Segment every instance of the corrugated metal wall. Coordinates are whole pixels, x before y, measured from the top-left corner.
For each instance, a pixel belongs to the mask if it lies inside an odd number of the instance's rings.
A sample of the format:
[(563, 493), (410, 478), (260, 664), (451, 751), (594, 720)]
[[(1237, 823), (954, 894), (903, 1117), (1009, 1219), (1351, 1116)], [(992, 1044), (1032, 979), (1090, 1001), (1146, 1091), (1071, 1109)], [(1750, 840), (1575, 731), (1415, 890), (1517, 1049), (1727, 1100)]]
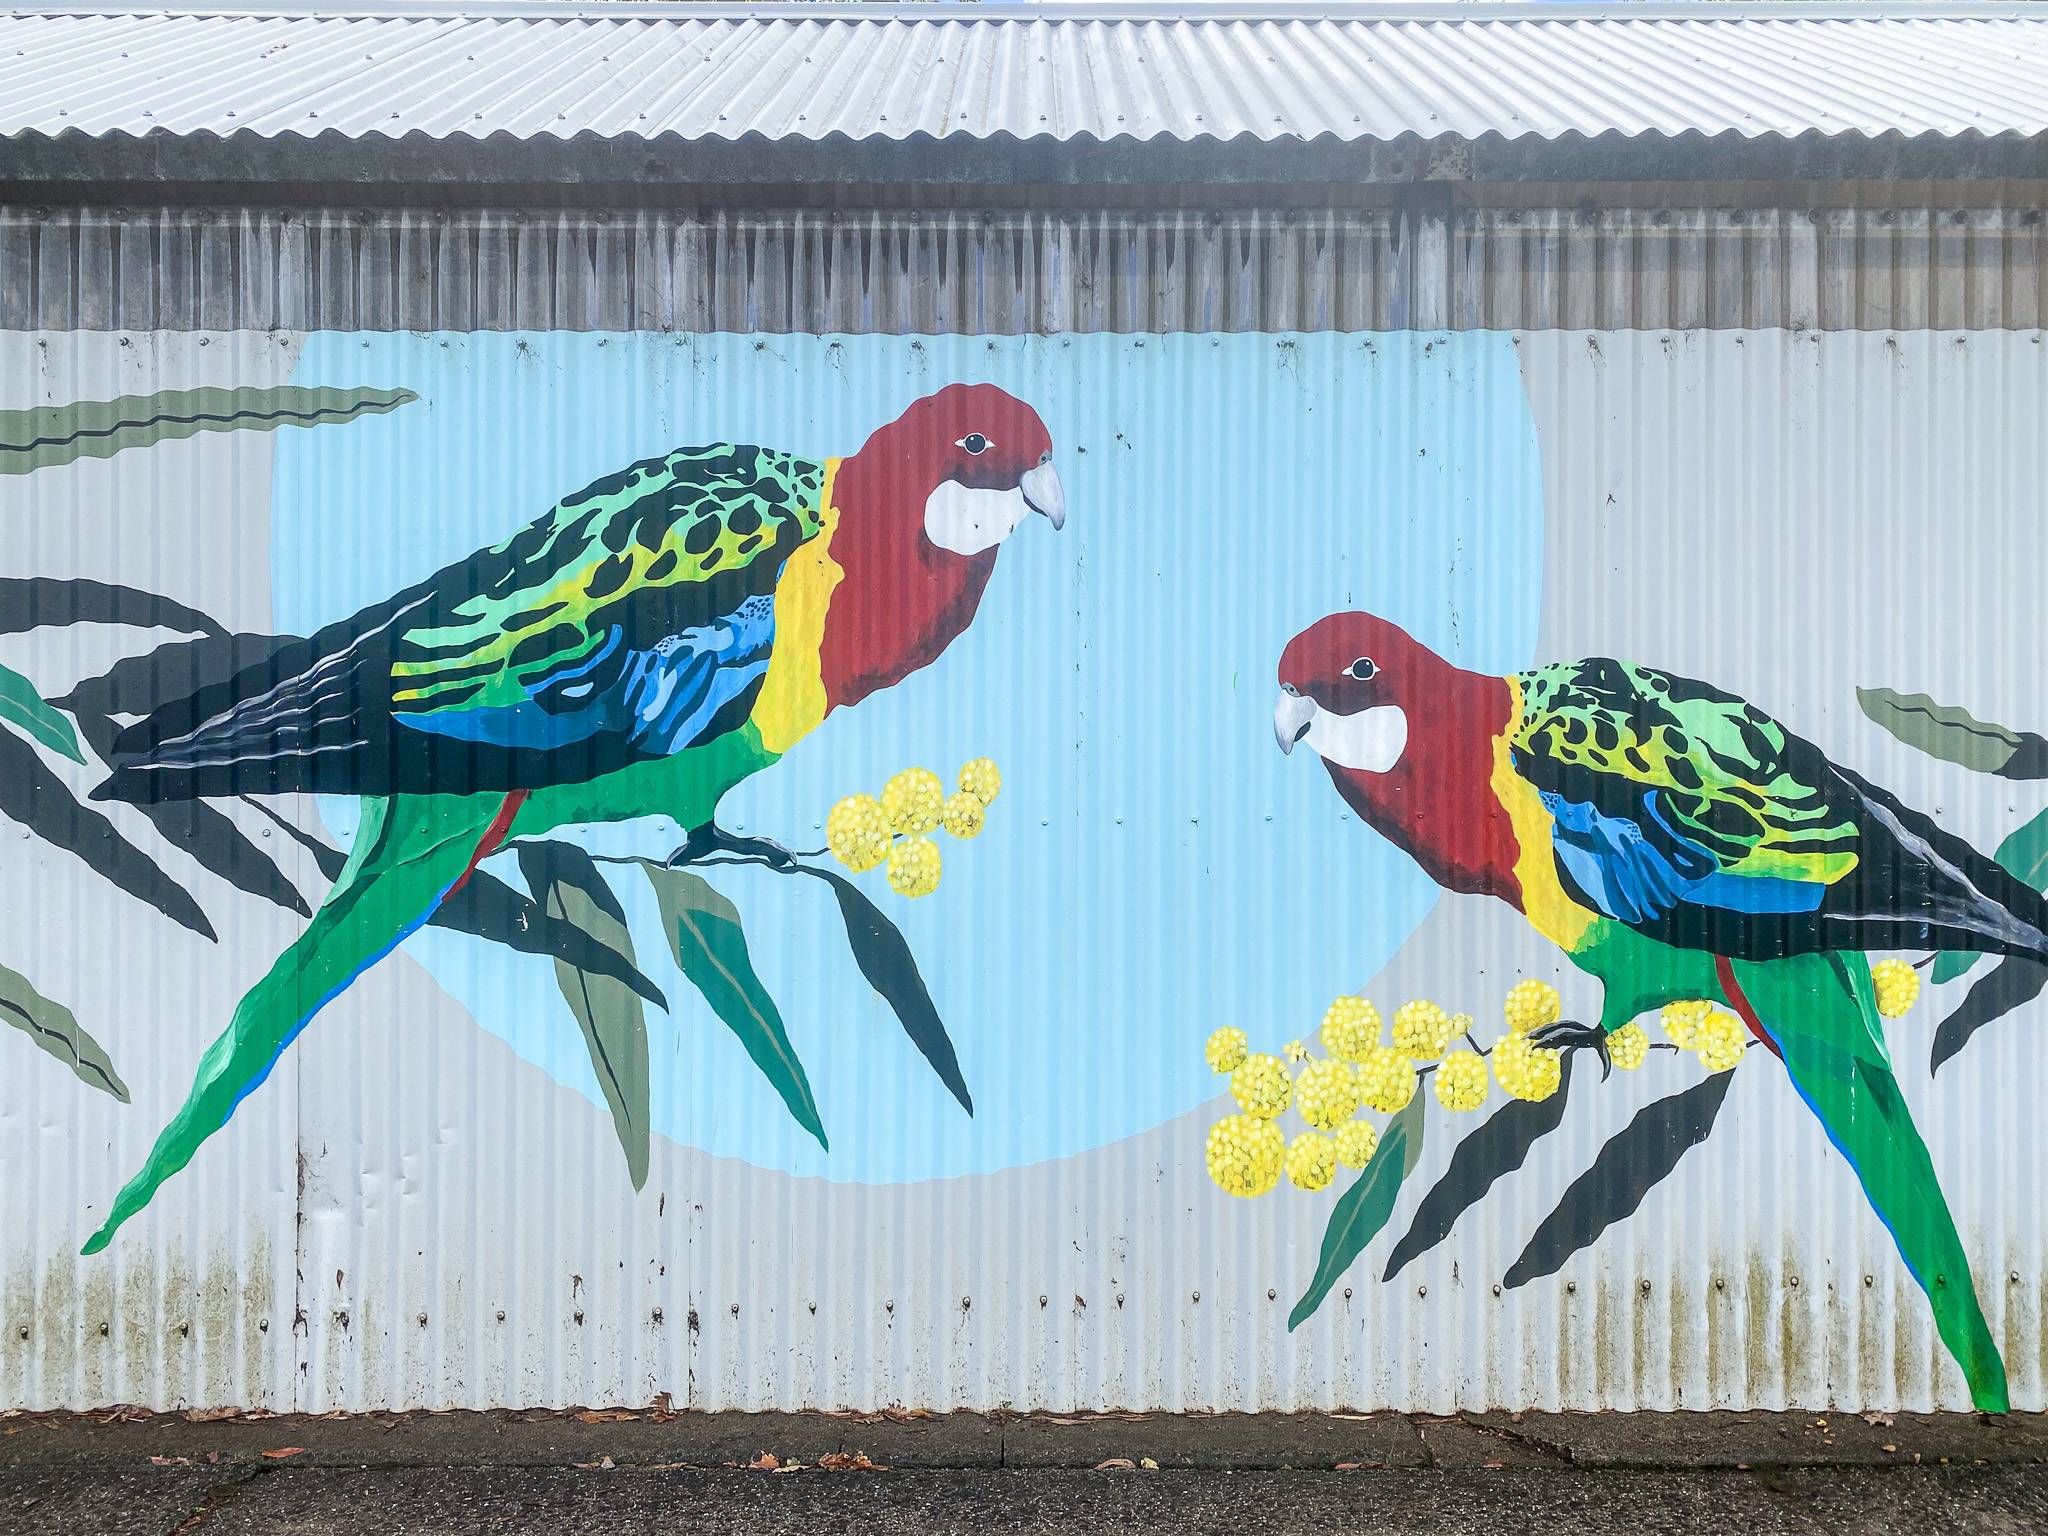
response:
[(735, 214), (201, 210), (0, 210), (0, 326), (10, 329), (621, 330), (969, 333), (1760, 327), (1867, 329), (2034, 327), (2048, 323), (2048, 229), (2039, 206), (1607, 207), (1568, 207), (1138, 215), (1117, 213)]
[[(1057, 1155), (1030, 1154), (1020, 1097), (1066, 1029), (1090, 1039), (1049, 1118), (1091, 1124), (1182, 1070), (1216, 1023), (1243, 1023), (1264, 1048), (1312, 1032), (1323, 1000), (1348, 988), (1489, 1006), (1517, 974), (1555, 977), (1575, 1011), (1593, 994), (1511, 915), (1476, 898), (1438, 902), (1383, 966), (1304, 927), (1264, 951), (1227, 944), (1234, 914), (1331, 910), (1363, 933), (1418, 897), (1303, 762), (1271, 781), (1200, 768), (1235, 749), (1176, 735), (1206, 707), (1264, 728), (1273, 655), (1244, 585), (1269, 566), (1229, 541), (1322, 508), (1280, 572), (1525, 660), (1607, 651), (1713, 679), (1758, 700), (1984, 849), (2036, 812), (2028, 789), (1907, 751), (1857, 713), (1857, 686), (1923, 689), (1990, 719), (2039, 728), (2038, 572), (2048, 565), (2048, 371), (2038, 210), (1900, 208), (1236, 214), (767, 217), (0, 211), (0, 410), (200, 385), (346, 381), (348, 367), (444, 367), (473, 393), (416, 428), (444, 459), (416, 495), (343, 499), (332, 534), (337, 592), (382, 545), (425, 554), (494, 457), (561, 453), (634, 422), (664, 442), (737, 421), (837, 421), (969, 368), (1012, 382), (1045, 410), (1074, 502), (1069, 541), (1007, 550), (993, 589), (1055, 594), (1043, 611), (997, 610), (1005, 645), (986, 691), (865, 704), (846, 751), (868, 767), (1052, 718), (1081, 771), (1018, 778), (991, 831), (1052, 871), (1020, 895), (989, 881), (905, 920), (976, 1073), (977, 1135), (1014, 1138), (1014, 1166), (913, 1166), (927, 1081), (882, 1014), (846, 1005), (872, 1052), (832, 1084), (835, 1158), (880, 1141), (909, 1173), (848, 1178), (790, 1141), (764, 1154), (710, 1109), (698, 1144), (657, 1136), (645, 1194), (628, 1189), (604, 1105), (527, 1041), (484, 1027), (493, 961), (410, 950), (369, 972), (107, 1255), (76, 1251), (185, 1089), (194, 1059), (299, 922), (186, 863), (173, 838), (122, 813), (119, 829), (190, 882), (223, 931), (214, 945), (110, 896), (24, 828), (0, 821), (0, 957), (63, 998), (113, 1052), (137, 1102), (116, 1107), (9, 1034), (0, 1115), (0, 1400), (29, 1406), (230, 1403), (306, 1409), (673, 1400), (694, 1407), (1070, 1408), (1967, 1406), (1965, 1386), (1856, 1183), (1767, 1060), (1744, 1063), (1719, 1130), (1630, 1218), (1551, 1278), (1505, 1292), (1497, 1281), (1560, 1192), (1673, 1074), (1577, 1088), (1566, 1125), (1427, 1257), (1383, 1285), (1384, 1236), (1297, 1334), (1285, 1318), (1311, 1273), (1329, 1205), (1295, 1193), (1227, 1202), (1203, 1173), (1202, 1134), (1227, 1103), (1201, 1100)], [(260, 630), (311, 600), (304, 516), (323, 482), (388, 488), (392, 469), (357, 429), (211, 435), (0, 481), (0, 572), (135, 581)], [(1962, 982), (1894, 1028), (1902, 1080), (1945, 1179), (2019, 1407), (2048, 1404), (2034, 1012), (2002, 1022), (1930, 1081), (1926, 1035)], [(0, 640), (0, 659), (56, 693), (133, 642), (95, 626)], [(1244, 674), (1181, 685), (1170, 661), (1241, 625)], [(1093, 967), (1026, 944), (1032, 901), (1092, 934)], [(319, 872), (253, 808), (222, 811), (310, 894)], [(1033, 334), (1244, 332), (1220, 376), (1203, 338), (1111, 337), (1069, 354)], [(817, 351), (805, 331), (1015, 338)], [(1499, 548), (1522, 497), (1540, 507), (1540, 570)], [(1462, 1126), (1439, 1116), (1413, 1189), (1441, 1173)], [(1172, 1062), (1141, 1049), (1132, 1020), (1165, 1010)], [(1179, 899), (1117, 882), (1154, 859)], [(1262, 987), (1271, 1009), (1222, 1017), (1217, 1001)], [(1189, 492), (1178, 514), (1145, 499), (1160, 484)], [(791, 806), (746, 803), (773, 830)], [(1353, 344), (1326, 330), (1410, 332)]]

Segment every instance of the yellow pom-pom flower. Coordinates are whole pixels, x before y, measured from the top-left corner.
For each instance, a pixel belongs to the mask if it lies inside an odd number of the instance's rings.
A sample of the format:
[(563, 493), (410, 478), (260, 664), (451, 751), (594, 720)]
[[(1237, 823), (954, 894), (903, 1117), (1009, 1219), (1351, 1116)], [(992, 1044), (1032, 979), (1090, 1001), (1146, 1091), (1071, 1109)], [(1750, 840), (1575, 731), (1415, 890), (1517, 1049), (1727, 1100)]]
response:
[(1355, 1169), (1366, 1166), (1376, 1151), (1379, 1143), (1379, 1133), (1375, 1126), (1364, 1120), (1352, 1120), (1338, 1128), (1334, 1138), (1337, 1159), (1343, 1166)]
[(1488, 1069), (1485, 1061), (1472, 1051), (1457, 1051), (1445, 1057), (1434, 1074), (1434, 1092), (1440, 1104), (1447, 1110), (1454, 1112), (1467, 1112), (1478, 1109), (1486, 1100), (1488, 1092)]
[(1337, 1166), (1336, 1145), (1330, 1137), (1319, 1132), (1309, 1131), (1295, 1137), (1286, 1154), (1286, 1167), (1289, 1179), (1296, 1187), (1313, 1192), (1327, 1188), (1334, 1179)]
[(1246, 1061), (1248, 1053), (1248, 1040), (1244, 1030), (1233, 1027), (1224, 1027), (1216, 1030), (1207, 1039), (1204, 1050), (1205, 1059), (1211, 1070), (1217, 1073), (1231, 1073)]
[(1668, 1039), (1681, 1049), (1692, 1049), (1701, 1024), (1714, 1011), (1711, 1003), (1702, 1000), (1667, 1003), (1661, 1011), (1661, 1023)]
[(828, 815), (826, 827), (827, 842), (831, 852), (844, 866), (857, 873), (874, 869), (888, 857), (892, 840), (889, 822), (879, 803), (871, 796), (860, 794), (844, 797), (834, 805)]
[(1607, 1043), (1610, 1061), (1618, 1069), (1631, 1072), (1638, 1069), (1646, 1062), (1649, 1045), (1648, 1035), (1639, 1024), (1632, 1022), (1608, 1034)]
[(1878, 1013), (1889, 1020), (1903, 1017), (1917, 1003), (1921, 990), (1921, 980), (1918, 972), (1908, 963), (1892, 957), (1878, 962), (1870, 968)]
[(943, 783), (936, 774), (924, 768), (912, 768), (901, 771), (890, 778), (883, 789), (879, 802), (892, 828), (897, 832), (913, 836), (929, 833), (939, 825), (945, 798)]
[(948, 797), (943, 802), (940, 820), (945, 830), (955, 838), (972, 839), (983, 831), (986, 821), (986, 809), (982, 801), (962, 790)]
[(892, 889), (902, 896), (913, 898), (923, 897), (935, 891), (940, 883), (942, 862), (938, 846), (930, 838), (918, 837), (899, 842), (888, 855), (887, 879)]
[(1374, 1046), (1356, 1069), (1361, 1101), (1370, 1108), (1383, 1113), (1393, 1113), (1405, 1108), (1413, 1097), (1416, 1086), (1416, 1075), (1408, 1059), (1389, 1046)]
[(1298, 1038), (1287, 1043), (1283, 1050), (1283, 1056), (1290, 1064), (1298, 1065), (1310, 1059), (1310, 1052), (1307, 1046)]
[(1511, 1031), (1496, 1040), (1491, 1057), (1493, 1073), (1503, 1091), (1511, 1097), (1538, 1103), (1552, 1096), (1562, 1083), (1562, 1064), (1559, 1052), (1536, 1047), (1524, 1032)]
[(1206, 1161), (1211, 1180), (1232, 1197), (1251, 1198), (1267, 1193), (1277, 1185), (1287, 1151), (1284, 1134), (1271, 1121), (1239, 1113), (1216, 1122), (1209, 1131), (1206, 1146)]
[(1321, 1041), (1330, 1055), (1345, 1062), (1360, 1063), (1367, 1059), (1367, 1053), (1378, 1046), (1382, 1023), (1377, 1009), (1365, 998), (1353, 996), (1335, 998), (1326, 1011), (1320, 1030)]
[(1747, 1046), (1747, 1034), (1741, 1022), (1731, 1013), (1711, 1009), (1698, 1028), (1692, 1045), (1702, 1064), (1709, 1072), (1718, 1073), (1733, 1069), (1740, 1061)]
[(1261, 1120), (1275, 1120), (1287, 1108), (1292, 1096), (1293, 1085), (1285, 1064), (1275, 1055), (1262, 1053), (1249, 1056), (1232, 1072), (1230, 1086), (1233, 1097), (1245, 1113)]
[(1456, 1028), (1453, 1017), (1433, 1001), (1413, 1000), (1396, 1009), (1392, 1022), (1392, 1044), (1396, 1051), (1412, 1060), (1427, 1061), (1442, 1056), (1454, 1035)]
[(1558, 1022), (1561, 1016), (1561, 997), (1556, 987), (1541, 979), (1525, 978), (1514, 985), (1505, 996), (1503, 1007), (1505, 1020), (1510, 1031), (1522, 1033)]
[(989, 806), (1001, 791), (1002, 777), (995, 762), (987, 757), (977, 757), (961, 767), (958, 782), (960, 790), (979, 800), (984, 807)]
[(1330, 1130), (1348, 1120), (1358, 1107), (1358, 1086), (1356, 1076), (1348, 1065), (1339, 1061), (1319, 1060), (1304, 1067), (1295, 1083), (1295, 1100), (1297, 1108), (1308, 1125), (1318, 1130)]

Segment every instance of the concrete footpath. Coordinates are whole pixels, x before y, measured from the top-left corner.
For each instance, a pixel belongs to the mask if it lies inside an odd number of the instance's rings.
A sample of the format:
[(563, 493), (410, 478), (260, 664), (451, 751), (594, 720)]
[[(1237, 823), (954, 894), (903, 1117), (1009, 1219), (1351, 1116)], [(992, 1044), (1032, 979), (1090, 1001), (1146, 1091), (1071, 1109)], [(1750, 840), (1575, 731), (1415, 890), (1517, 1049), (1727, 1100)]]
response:
[(2028, 1533), (2048, 1532), (2048, 1416), (1739, 1414), (1525, 1415), (721, 1415), (613, 1410), (341, 1416), (163, 1415), (117, 1409), (96, 1414), (0, 1416), (0, 1532), (175, 1536), (378, 1533), (847, 1532), (1121, 1532), (1258, 1536), (1282, 1532), (1663, 1533)]

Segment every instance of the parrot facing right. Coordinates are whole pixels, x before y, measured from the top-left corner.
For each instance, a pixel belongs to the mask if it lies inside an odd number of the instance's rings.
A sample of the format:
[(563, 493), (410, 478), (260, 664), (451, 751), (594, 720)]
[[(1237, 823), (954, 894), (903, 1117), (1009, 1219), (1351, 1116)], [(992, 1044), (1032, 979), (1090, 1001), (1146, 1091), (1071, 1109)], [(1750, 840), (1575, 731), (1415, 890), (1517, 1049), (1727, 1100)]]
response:
[(1605, 1036), (1651, 1008), (1692, 999), (1723, 1000), (1783, 1065), (1791, 1083), (1849, 1162), (1920, 1287), (1980, 1409), (2006, 1410), (2007, 1380), (1932, 1162), (1900, 1092), (1875, 1007), (1865, 949), (1989, 951), (2048, 961), (2048, 901), (1994, 862), (1741, 699), (1702, 682), (1598, 657), (1492, 678), (1456, 668), (1386, 620), (1357, 612), (1326, 617), (1293, 639), (1282, 656), (1273, 728), (1283, 753), (1303, 742), (1319, 755), (1344, 801), (1448, 890), (1503, 899), (1605, 987), (1598, 1026), (1558, 1028), (1544, 1043), (1605, 1049)]
[(321, 1008), (418, 927), (505, 841), (569, 825), (668, 815), (700, 838), (727, 790), (781, 757), (828, 715), (931, 664), (973, 619), (1002, 543), (1033, 513), (1061, 527), (1066, 505), (1046, 429), (1034, 409), (992, 385), (952, 385), (917, 401), (848, 457), (817, 459), (736, 444), (686, 448), (634, 464), (567, 497), (517, 534), (144, 719), (116, 737), (99, 797), (138, 801), (310, 791), (361, 795), (364, 815), (347, 863), (307, 928), (248, 993), (201, 1061), (190, 1095), (84, 1250), (94, 1253), (221, 1127)]

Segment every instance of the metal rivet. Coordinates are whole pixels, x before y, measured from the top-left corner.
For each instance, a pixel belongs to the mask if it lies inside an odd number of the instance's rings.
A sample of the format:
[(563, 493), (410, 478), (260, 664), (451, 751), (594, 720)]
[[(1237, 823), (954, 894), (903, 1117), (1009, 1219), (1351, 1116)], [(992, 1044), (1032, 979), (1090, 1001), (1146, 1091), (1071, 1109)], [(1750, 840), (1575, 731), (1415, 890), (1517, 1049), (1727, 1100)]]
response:
[(584, 1313), (580, 1310), (573, 1313), (573, 1319), (576, 1324), (580, 1326), (584, 1323)]
[(1196, 1290), (1191, 1293), (1191, 1299), (1194, 1304), (1199, 1304), (1201, 1297), (1200, 1290)]
[(1568, 1281), (1565, 1287), (1567, 1294), (1575, 1294), (1577, 1289), (1575, 1281)]
[(661, 1324), (664, 1320), (664, 1309), (658, 1306), (653, 1309), (651, 1314), (652, 1320), (655, 1324)]
[(506, 1320), (506, 1314), (504, 1310), (498, 1310), (496, 1313), (496, 1321), (503, 1324)]

